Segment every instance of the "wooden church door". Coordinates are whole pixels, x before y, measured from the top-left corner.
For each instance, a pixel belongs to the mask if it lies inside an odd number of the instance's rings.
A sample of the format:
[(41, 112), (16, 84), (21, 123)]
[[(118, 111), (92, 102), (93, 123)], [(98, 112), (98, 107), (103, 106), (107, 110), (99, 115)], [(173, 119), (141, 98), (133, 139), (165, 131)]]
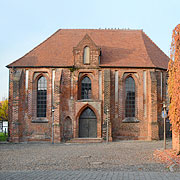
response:
[(93, 137), (93, 138), (97, 137), (97, 119), (95, 114), (88, 106), (81, 114), (79, 120), (79, 137), (82, 138), (88, 138)]

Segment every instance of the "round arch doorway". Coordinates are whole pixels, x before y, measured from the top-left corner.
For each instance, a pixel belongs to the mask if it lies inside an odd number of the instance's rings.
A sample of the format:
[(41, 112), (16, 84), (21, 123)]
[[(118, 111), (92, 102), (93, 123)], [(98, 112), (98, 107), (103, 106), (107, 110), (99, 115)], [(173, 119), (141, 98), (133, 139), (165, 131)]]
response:
[(94, 114), (93, 110), (88, 107), (81, 113), (81, 114), (79, 118), (79, 137), (82, 138), (96, 138), (97, 136), (97, 119), (95, 113)]

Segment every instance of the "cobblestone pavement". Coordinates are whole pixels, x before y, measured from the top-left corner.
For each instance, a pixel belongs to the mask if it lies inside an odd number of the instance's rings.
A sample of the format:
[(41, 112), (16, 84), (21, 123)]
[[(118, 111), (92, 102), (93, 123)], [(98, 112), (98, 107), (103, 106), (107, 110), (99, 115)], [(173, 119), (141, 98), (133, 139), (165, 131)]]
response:
[[(180, 173), (177, 172), (172, 174), (166, 166), (158, 162), (153, 159), (153, 153), (155, 149), (159, 149), (163, 147), (163, 141), (154, 141), (150, 142), (140, 141), (118, 141), (120, 142), (104, 143), (80, 144), (69, 144), (65, 143), (63, 144), (37, 143), (4, 144), (0, 144), (0, 179), (58, 179), (56, 178), (63, 179), (154, 179), (180, 179)], [(171, 147), (171, 142), (167, 142), (167, 147)]]
[(0, 172), (0, 179), (7, 180), (25, 180), (30, 179), (35, 180), (33, 179), (44, 180), (51, 180), (55, 179), (66, 180), (94, 180), (92, 179), (99, 180), (152, 180), (150, 179), (157, 180), (179, 180), (180, 178), (180, 173), (174, 173), (154, 172), (128, 172), (118, 171), (120, 172), (114, 171), (13, 171), (9, 172)]

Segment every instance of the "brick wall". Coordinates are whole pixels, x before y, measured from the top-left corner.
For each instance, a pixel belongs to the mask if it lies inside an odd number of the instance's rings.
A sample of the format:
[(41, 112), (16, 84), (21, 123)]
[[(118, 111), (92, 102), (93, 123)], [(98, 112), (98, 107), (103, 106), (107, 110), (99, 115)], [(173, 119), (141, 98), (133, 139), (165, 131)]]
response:
[[(109, 108), (110, 112), (110, 137), (124, 139), (158, 139), (162, 133), (161, 128), (162, 124), (158, 122), (162, 122), (161, 113), (161, 94), (160, 89), (162, 89), (163, 98), (164, 98), (165, 88), (164, 84), (161, 88), (160, 71), (144, 69), (131, 69), (127, 68), (121, 69), (114, 68), (108, 69), (101, 69), (102, 75), (102, 100), (99, 99), (99, 69), (90, 68), (86, 69), (76, 69), (72, 72), (69, 68), (57, 68), (53, 69), (49, 68), (29, 68), (28, 87), (27, 92), (25, 89), (25, 69), (16, 69), (15, 73), (13, 69), (10, 69), (10, 83), (9, 106), (10, 129), (11, 141), (22, 141), (43, 140), (52, 141), (52, 80), (52, 71), (55, 70), (54, 95), (53, 93), (54, 101), (54, 142), (60, 142), (63, 137), (63, 126), (65, 119), (70, 118), (72, 121), (73, 138), (77, 138), (79, 134), (79, 117), (85, 107), (90, 107), (95, 113), (97, 117), (97, 137), (102, 137), (102, 127), (107, 117), (106, 112), (107, 108)], [(136, 118), (140, 121), (135, 123), (127, 123), (123, 122), (125, 115), (125, 78), (131, 76), (134, 78), (136, 87)], [(48, 85), (47, 94), (47, 116), (45, 122), (40, 122), (36, 116), (36, 90), (37, 78), (43, 74), (47, 79)], [(92, 99), (88, 101), (82, 101), (79, 97), (80, 89), (78, 88), (82, 77), (89, 76), (92, 82)], [(143, 78), (143, 73), (145, 70), (147, 74), (146, 101), (144, 101)], [(115, 103), (115, 71), (118, 72), (118, 99)], [(146, 107), (147, 114), (145, 117), (144, 110), (145, 105)], [(166, 75), (164, 72), (163, 77)]]

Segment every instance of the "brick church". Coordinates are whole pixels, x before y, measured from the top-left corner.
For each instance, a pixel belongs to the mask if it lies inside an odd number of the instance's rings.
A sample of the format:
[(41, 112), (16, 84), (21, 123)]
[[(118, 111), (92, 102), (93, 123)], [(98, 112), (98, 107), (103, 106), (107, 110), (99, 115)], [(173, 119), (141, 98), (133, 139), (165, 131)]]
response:
[[(48, 141), (59, 142), (63, 141), (76, 142), (100, 142), (106, 139), (108, 131), (109, 141), (116, 139), (129, 139), (152, 140), (161, 138), (163, 130), (163, 122), (161, 117), (162, 101), (166, 99), (166, 92), (167, 70), (169, 58), (157, 46), (142, 30), (97, 29), (61, 29), (25, 55), (7, 66), (9, 69), (9, 116), (10, 142), (31, 141)], [(109, 126), (107, 131), (107, 121)]]

